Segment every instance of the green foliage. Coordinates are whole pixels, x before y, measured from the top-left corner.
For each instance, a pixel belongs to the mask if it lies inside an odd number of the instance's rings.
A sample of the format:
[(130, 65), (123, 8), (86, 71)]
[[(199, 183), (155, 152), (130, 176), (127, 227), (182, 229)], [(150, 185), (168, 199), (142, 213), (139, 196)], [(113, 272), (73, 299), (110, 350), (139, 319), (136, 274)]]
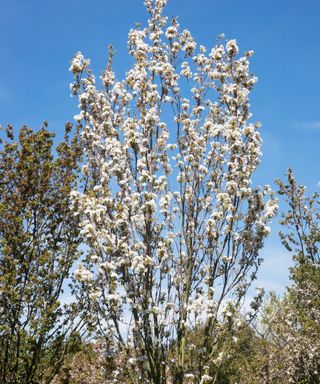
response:
[(70, 269), (79, 255), (78, 248), (80, 238), (76, 219), (69, 211), (69, 193), (77, 184), (78, 162), (81, 156), (78, 131), (70, 140), (72, 125), (67, 123), (63, 142), (56, 148), (56, 155), (53, 146), (53, 134), (48, 131), (46, 123), (37, 133), (23, 126), (16, 141), (12, 126), (8, 127), (0, 144), (0, 325), (0, 382), (4, 384), (19, 383), (48, 383), (75, 340), (76, 330), (72, 322), (76, 316), (75, 305), (63, 306), (60, 301), (64, 285), (69, 277)]

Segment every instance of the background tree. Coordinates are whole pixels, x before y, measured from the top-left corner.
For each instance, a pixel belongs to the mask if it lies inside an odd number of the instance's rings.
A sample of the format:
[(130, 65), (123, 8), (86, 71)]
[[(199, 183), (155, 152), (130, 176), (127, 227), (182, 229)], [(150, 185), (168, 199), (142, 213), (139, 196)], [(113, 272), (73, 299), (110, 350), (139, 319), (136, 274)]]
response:
[(305, 187), (297, 184), (291, 170), (289, 168), (286, 183), (278, 180), (279, 194), (284, 196), (288, 207), (287, 212), (283, 213), (281, 223), (285, 230), (280, 234), (283, 244), (288, 250), (292, 252), (295, 265), (290, 271), (293, 284), (288, 290), (285, 308), (289, 314), (285, 317), (286, 331), (282, 333), (288, 338), (287, 346), (290, 350), (286, 372), (288, 380), (297, 383), (302, 382), (316, 384), (320, 383), (320, 262), (319, 246), (320, 238), (320, 195), (316, 192), (310, 197), (306, 195)]
[[(80, 52), (74, 57), (70, 69), (76, 77), (71, 89), (79, 98), (80, 114), (75, 118), (85, 126), (82, 137), (87, 163), (82, 169), (91, 182), (86, 193), (73, 192), (74, 210), (80, 217), (81, 228), (89, 249), (87, 260), (79, 268), (76, 275), (93, 319), (99, 331), (127, 359), (122, 368), (134, 383), (206, 383), (214, 380), (209, 371), (209, 364), (214, 356), (221, 322), (233, 322), (232, 316), (255, 276), (261, 261), (259, 252), (269, 231), (268, 222), (277, 209), (270, 187), (252, 189), (251, 178), (260, 161), (260, 137), (257, 124), (250, 123), (249, 94), (257, 79), (249, 72), (250, 51), (239, 57), (236, 40), (223, 41), (209, 51), (203, 46), (198, 47), (189, 30), (181, 30), (177, 19), (168, 20), (162, 14), (167, 0), (146, 0), (146, 5), (150, 18), (146, 28), (130, 29), (128, 45), (134, 63), (123, 81), (117, 81), (111, 67), (114, 52), (111, 48), (106, 69), (101, 77), (102, 87), (98, 89), (88, 61)], [(200, 325), (205, 326), (200, 347), (193, 351), (195, 365), (189, 370), (186, 365), (187, 333)], [(113, 383), (122, 383), (118, 368), (110, 378)]]
[(80, 241), (77, 218), (69, 211), (70, 191), (77, 186), (76, 175), (81, 154), (78, 131), (70, 140), (71, 125), (67, 124), (63, 142), (53, 150), (53, 134), (48, 131), (46, 125), (36, 133), (25, 126), (20, 130), (18, 139), (14, 138), (13, 128), (9, 126), (2, 135), (0, 154), (0, 381), (5, 384), (22, 383), (48, 383), (61, 365), (66, 354), (76, 340), (75, 332), (80, 325), (75, 319), (77, 313), (73, 305), (62, 305), (61, 297), (73, 264), (79, 256), (78, 246)]
[(287, 288), (284, 297), (280, 298), (273, 293), (265, 303), (256, 330), (260, 347), (255, 349), (254, 357), (255, 361), (254, 369), (247, 369), (244, 375), (250, 382), (268, 384), (273, 383), (318, 384), (320, 380), (320, 286), (319, 250), (320, 230), (319, 194), (315, 193), (312, 197), (307, 196), (305, 187), (297, 184), (291, 171), (289, 168), (287, 181), (276, 180), (279, 187), (279, 193), (283, 198), (286, 209), (282, 214), (281, 222), (283, 229), (280, 235), (282, 241), (287, 250), (291, 252), (295, 265), (290, 269), (291, 286)]

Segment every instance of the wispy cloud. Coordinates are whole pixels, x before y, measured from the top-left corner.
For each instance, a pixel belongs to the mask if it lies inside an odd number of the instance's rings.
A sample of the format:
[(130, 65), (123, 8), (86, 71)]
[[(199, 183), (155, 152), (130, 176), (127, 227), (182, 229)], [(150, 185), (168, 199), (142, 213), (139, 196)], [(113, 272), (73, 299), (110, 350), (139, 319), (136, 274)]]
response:
[(292, 123), (292, 127), (296, 129), (303, 130), (316, 131), (320, 131), (320, 120), (316, 120), (318, 121), (304, 122), (299, 121), (301, 122), (296, 121)]

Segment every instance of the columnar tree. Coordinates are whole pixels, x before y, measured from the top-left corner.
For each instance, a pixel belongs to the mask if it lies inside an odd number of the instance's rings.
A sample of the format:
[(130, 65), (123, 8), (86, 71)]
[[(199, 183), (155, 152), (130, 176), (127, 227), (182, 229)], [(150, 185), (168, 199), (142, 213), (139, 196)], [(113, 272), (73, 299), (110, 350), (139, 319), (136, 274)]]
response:
[(79, 256), (78, 247), (80, 240), (77, 219), (70, 212), (70, 191), (76, 187), (77, 164), (81, 155), (77, 134), (70, 139), (71, 124), (66, 126), (65, 140), (53, 151), (53, 136), (45, 126), (37, 132), (25, 127), (20, 130), (19, 137), (15, 138), (13, 127), (1, 132), (2, 139), (0, 145), (0, 382), (5, 384), (22, 383), (49, 383), (63, 362), (64, 357), (72, 343), (71, 331), (76, 329), (77, 322), (73, 323), (77, 313), (72, 306), (63, 306), (61, 296), (74, 262)]
[[(80, 52), (75, 55), (70, 68), (76, 78), (70, 89), (79, 99), (80, 112), (75, 119), (83, 123), (82, 141), (86, 157), (83, 173), (89, 178), (87, 193), (73, 192), (73, 208), (80, 217), (81, 228), (89, 249), (87, 258), (79, 267), (76, 276), (85, 293), (88, 308), (100, 331), (109, 341), (114, 340), (116, 349), (126, 361), (122, 369), (115, 370), (109, 382), (156, 383), (204, 383), (214, 380), (208, 367), (216, 352), (221, 321), (234, 328), (233, 314), (254, 278), (261, 261), (259, 253), (269, 232), (268, 222), (277, 209), (270, 187), (253, 188), (251, 179), (260, 161), (260, 144), (259, 124), (250, 123), (249, 94), (257, 80), (249, 70), (250, 51), (241, 56), (235, 40), (221, 41), (210, 50), (197, 45), (189, 30), (181, 30), (176, 17), (169, 22), (163, 13), (167, 0), (145, 0), (149, 16), (147, 27), (130, 29), (128, 45), (133, 64), (123, 81), (117, 81), (112, 69), (113, 51), (110, 47), (108, 64), (101, 77), (101, 87), (97, 86), (89, 61)], [(187, 343), (186, 333), (200, 324), (205, 327), (200, 348), (195, 349)], [(186, 353), (192, 354), (196, 363), (191, 367), (186, 365)]]

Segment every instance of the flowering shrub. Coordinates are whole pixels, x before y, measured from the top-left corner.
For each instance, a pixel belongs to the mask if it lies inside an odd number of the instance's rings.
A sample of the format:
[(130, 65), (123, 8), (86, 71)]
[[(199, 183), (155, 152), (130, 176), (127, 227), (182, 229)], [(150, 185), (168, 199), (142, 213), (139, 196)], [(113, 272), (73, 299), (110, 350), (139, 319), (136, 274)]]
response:
[(83, 343), (79, 351), (77, 351), (66, 360), (62, 370), (53, 380), (52, 384), (62, 384), (60, 383), (69, 384), (101, 384), (107, 382), (109, 365), (108, 367), (108, 359), (105, 352), (107, 348), (103, 345), (98, 343)]

